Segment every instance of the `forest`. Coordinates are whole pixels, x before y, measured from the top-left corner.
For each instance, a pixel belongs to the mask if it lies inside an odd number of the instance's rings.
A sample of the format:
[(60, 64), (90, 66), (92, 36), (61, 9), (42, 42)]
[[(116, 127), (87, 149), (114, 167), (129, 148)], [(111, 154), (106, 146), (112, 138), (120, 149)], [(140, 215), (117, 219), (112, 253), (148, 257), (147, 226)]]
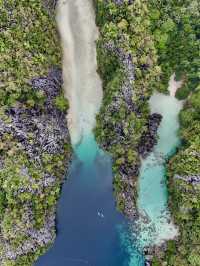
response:
[[(180, 114), (179, 120), (181, 129), (179, 133), (181, 138), (182, 144), (175, 155), (169, 160), (167, 173), (169, 193), (170, 197), (169, 202), (169, 206), (172, 212), (175, 222), (179, 227), (179, 239), (175, 242), (169, 242), (167, 251), (164, 259), (170, 266), (187, 265), (200, 265), (200, 194), (200, 159), (199, 155), (200, 145), (200, 94), (199, 79), (200, 59), (199, 55), (200, 47), (200, 43), (199, 39), (200, 33), (199, 23), (200, 25), (199, 3), (195, 1), (159, 1), (149, 1), (151, 12), (151, 29), (155, 37), (157, 52), (159, 58), (158, 62), (162, 70), (162, 83), (160, 90), (166, 88), (165, 84), (174, 70), (177, 80), (183, 80), (183, 86), (177, 91), (176, 96), (179, 99), (184, 100), (184, 107)], [(164, 265), (159, 260), (154, 265)]]
[[(180, 228), (178, 239), (167, 242), (167, 247), (154, 253), (153, 266), (200, 266), (200, 123), (199, 50), (200, 25), (199, 4), (197, 0), (134, 0), (94, 0), (96, 19), (100, 34), (97, 44), (98, 64), (98, 71), (103, 81), (104, 98), (100, 112), (97, 116), (97, 124), (94, 132), (99, 145), (111, 154), (113, 159), (114, 191), (118, 209), (133, 219), (137, 214), (136, 204), (137, 196), (137, 180), (140, 163), (140, 156), (146, 156), (152, 149), (157, 137), (149, 133), (149, 123), (154, 123), (157, 128), (158, 121), (150, 116), (148, 101), (155, 89), (166, 94), (169, 78), (175, 71), (177, 80), (183, 80), (183, 85), (176, 93), (177, 98), (184, 101), (184, 107), (179, 116), (181, 145), (167, 163), (167, 176), (169, 195), (169, 207), (176, 225)], [(68, 104), (64, 97), (62, 90), (61, 49), (56, 27), (55, 12), (51, 3), (57, 1), (25, 0), (0, 0), (1, 17), (0, 22), (0, 139), (0, 266), (31, 266), (38, 257), (45, 252), (55, 239), (55, 205), (60, 194), (61, 185), (71, 157), (71, 148), (66, 119)], [(148, 143), (143, 143), (144, 138)]]
[(113, 1), (106, 2), (102, 1), (96, 1), (97, 17), (97, 24), (100, 28), (100, 37), (97, 44), (98, 60), (98, 70), (103, 80), (104, 99), (100, 113), (97, 117), (97, 125), (95, 131), (97, 141), (108, 151), (112, 154), (113, 160), (113, 169), (115, 176), (114, 181), (114, 185), (118, 208), (123, 211), (129, 216), (135, 215), (136, 186), (138, 171), (140, 165), (139, 152), (139, 145), (141, 137), (147, 132), (147, 125), (150, 117), (148, 102), (153, 90), (159, 83), (160, 78), (159, 74), (161, 70), (157, 63), (157, 58), (156, 51), (149, 25), (150, 19), (146, 1), (137, 1), (132, 4), (126, 1), (122, 4), (117, 4)]
[(1, 74), (0, 83), (0, 190), (0, 265), (11, 266), (31, 266), (38, 257), (45, 252), (55, 239), (55, 207), (66, 168), (71, 152), (69, 137), (65, 116), (68, 106), (61, 89), (62, 82), (61, 71), (61, 50), (52, 6), (45, 5), (39, 0), (26, 1), (2, 0), (0, 4), (1, 15), (0, 24), (0, 70)]
[[(167, 248), (156, 253), (153, 262), (154, 266), (168, 265), (173, 266), (186, 266), (191, 265), (196, 266), (200, 265), (200, 216), (200, 156), (199, 152), (200, 144), (200, 98), (199, 75), (200, 60), (199, 58), (200, 44), (199, 40), (200, 32), (199, 24), (200, 20), (198, 1), (153, 0), (127, 1), (106, 1), (96, 0), (97, 23), (100, 28), (100, 39), (97, 44), (98, 52), (99, 71), (104, 83), (104, 101), (100, 114), (97, 118), (96, 136), (100, 144), (112, 154), (114, 163), (113, 170), (115, 174), (114, 185), (118, 208), (128, 214), (126, 207), (126, 197), (130, 202), (130, 196), (135, 203), (137, 196), (136, 186), (138, 173), (136, 169), (140, 166), (138, 147), (141, 137), (147, 129), (147, 122), (149, 113), (148, 106), (148, 100), (154, 89), (166, 93), (170, 76), (175, 72), (177, 80), (183, 80), (183, 85), (176, 93), (177, 98), (184, 101), (184, 107), (179, 116), (181, 145), (174, 155), (169, 159), (167, 175), (169, 194), (169, 206), (175, 222), (179, 227), (179, 236), (177, 240), (167, 242)], [(119, 50), (131, 57), (134, 80), (132, 80), (130, 97), (132, 101), (132, 112), (128, 112), (127, 106), (125, 106), (126, 98), (121, 90), (126, 86), (129, 74), (130, 67), (120, 59)], [(125, 194), (127, 190), (131, 190), (129, 194)], [(130, 168), (133, 171), (125, 171)]]

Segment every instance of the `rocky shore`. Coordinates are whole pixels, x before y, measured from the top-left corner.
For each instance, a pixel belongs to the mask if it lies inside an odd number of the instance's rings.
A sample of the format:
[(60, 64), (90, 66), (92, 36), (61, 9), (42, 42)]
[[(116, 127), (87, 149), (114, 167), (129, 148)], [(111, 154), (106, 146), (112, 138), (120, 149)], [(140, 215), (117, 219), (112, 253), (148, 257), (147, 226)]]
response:
[(56, 204), (59, 197), (63, 180), (71, 159), (71, 146), (66, 117), (68, 104), (64, 97), (62, 88), (61, 53), (59, 38), (56, 27), (55, 12), (56, 0), (35, 0), (34, 2), (20, 1), (3, 1), (1, 8), (3, 18), (0, 27), (4, 47), (1, 51), (1, 74), (0, 84), (1, 88), (0, 107), (0, 214), (0, 266), (32, 266), (39, 256), (43, 254), (55, 239)]
[(140, 155), (144, 158), (146, 158), (151, 151), (152, 153), (152, 151), (154, 147), (157, 143), (157, 131), (159, 126), (162, 119), (162, 115), (155, 113), (154, 113), (150, 115), (146, 127), (147, 125), (147, 131), (142, 134), (140, 142), (138, 146), (138, 151)]
[[(44, 210), (43, 225), (38, 228), (35, 225), (37, 221), (34, 213), (33, 198), (43, 198), (48, 200), (48, 192), (59, 189), (69, 165), (71, 155), (70, 140), (66, 118), (66, 113), (58, 109), (55, 104), (55, 99), (62, 93), (61, 89), (62, 85), (62, 74), (60, 69), (52, 68), (47, 77), (39, 77), (33, 78), (30, 82), (33, 91), (39, 92), (45, 97), (42, 105), (35, 104), (32, 108), (25, 107), (23, 101), (19, 102), (16, 107), (7, 108), (5, 111), (6, 120), (0, 119), (1, 139), (6, 135), (10, 135), (15, 140), (21, 154), (27, 155), (27, 160), (41, 171), (37, 179), (30, 172), (30, 168), (27, 167), (25, 158), (21, 165), (17, 165), (20, 169), (20, 174), (22, 178), (26, 180), (26, 185), (22, 183), (15, 188), (13, 194), (17, 202), (20, 197), (26, 193), (30, 199), (21, 202), (23, 211), (23, 217), (18, 224), (13, 224), (12, 230), (14, 237), (22, 236), (26, 236), (26, 240), (19, 245), (13, 245), (12, 241), (8, 238), (7, 233), (4, 227), (4, 217), (0, 227), (1, 231), (0, 245), (3, 247), (0, 253), (1, 262), (4, 266), (4, 261), (9, 260), (15, 261), (20, 257), (37, 251), (38, 249), (45, 248), (51, 244), (55, 237), (55, 210), (56, 205), (54, 204)], [(3, 156), (1, 162), (0, 176), (6, 175), (10, 166), (7, 162), (7, 158)], [(57, 155), (63, 155), (63, 161), (59, 163), (61, 169), (52, 169), (53, 163), (51, 158), (55, 159)], [(9, 205), (4, 211), (6, 216), (10, 210)], [(44, 156), (49, 158), (46, 166), (44, 163)], [(58, 197), (57, 192), (54, 197)]]
[[(134, 125), (132, 128), (131, 124), (136, 122), (126, 118), (133, 115), (137, 118), (135, 119), (140, 119), (141, 115), (140, 109), (134, 101), (134, 96), (135, 66), (134, 66), (131, 54), (124, 51), (123, 49), (116, 46), (112, 43), (106, 43), (104, 48), (115, 56), (122, 67), (124, 74), (121, 84), (117, 91), (114, 94), (111, 102), (105, 107), (103, 121), (100, 122), (104, 124), (103, 127), (112, 132), (108, 137), (100, 141), (99, 141), (102, 148), (107, 151), (112, 153), (114, 160), (114, 165), (119, 162), (117, 169), (117, 181), (114, 179), (114, 185), (118, 204), (120, 201), (123, 212), (130, 219), (135, 219), (137, 215), (136, 205), (137, 191), (136, 185), (139, 172), (140, 162), (139, 156), (145, 157), (152, 151), (154, 146), (157, 142), (157, 131), (162, 118), (162, 116), (155, 113), (149, 116), (146, 120), (146, 125), (143, 125), (146, 129), (140, 137), (139, 145), (136, 148), (131, 141), (130, 135), (134, 133)], [(116, 155), (115, 153), (111, 151), (114, 146), (120, 146), (122, 150), (123, 158), (115, 161)], [(125, 114), (124, 119), (114, 119), (116, 113), (120, 113), (122, 109)], [(133, 156), (137, 158), (136, 161), (132, 160)], [(120, 186), (120, 190), (116, 186)]]
[[(148, 20), (148, 9), (144, 2), (133, 5), (133, 1), (112, 1), (113, 14), (106, 5), (100, 1), (95, 1), (100, 2), (97, 6), (97, 22), (100, 28), (100, 38), (97, 44), (99, 72), (103, 81), (104, 97), (100, 113), (97, 117), (97, 125), (95, 131), (97, 141), (103, 149), (109, 152), (113, 159), (114, 186), (117, 208), (125, 214), (131, 222), (137, 221), (139, 217), (136, 205), (137, 203), (137, 184), (140, 166), (141, 162), (141, 158), (146, 158), (152, 151), (157, 142), (157, 131), (161, 121), (162, 116), (156, 113), (150, 114), (148, 103), (153, 91), (159, 82), (159, 68), (157, 65), (157, 59), (155, 51), (154, 43), (148, 30), (148, 25), (144, 23)], [(157, 252), (154, 249), (145, 251), (146, 261), (146, 265), (152, 265), (153, 256)], [(140, 24), (134, 17), (133, 13), (140, 14)], [(144, 45), (145, 41), (148, 46)], [(161, 247), (157, 249), (165, 249)]]
[[(111, 147), (116, 145), (120, 145), (125, 152), (130, 148), (131, 144), (126, 138), (126, 129), (128, 125), (127, 120), (112, 120), (112, 116), (120, 112), (122, 105), (127, 116), (131, 114), (131, 112), (137, 111), (135, 105), (133, 101), (133, 89), (132, 89), (134, 78), (134, 65), (132, 61), (132, 55), (124, 52), (122, 48), (118, 48), (112, 43), (107, 43), (104, 48), (115, 55), (118, 59), (123, 68), (126, 77), (123, 81), (121, 85), (118, 89), (109, 105), (106, 106), (104, 112), (105, 114), (103, 123), (105, 128), (112, 132), (113, 137), (109, 137), (100, 142), (101, 147), (106, 151), (110, 151)], [(123, 212), (130, 218), (134, 218), (137, 212), (136, 209), (136, 193), (134, 181), (133, 177), (138, 175), (138, 169), (139, 165), (137, 163), (132, 165), (128, 161), (125, 155), (122, 163), (121, 161), (118, 171), (119, 176), (121, 184), (121, 191), (118, 193), (116, 193), (117, 201), (122, 203), (123, 207)], [(132, 128), (129, 128), (129, 133), (131, 134)], [(115, 157), (115, 154), (112, 155)]]
[(174, 179), (177, 179), (182, 180), (189, 184), (196, 185), (200, 184), (200, 175), (187, 175), (189, 176), (185, 175), (183, 176), (177, 175), (176, 176), (175, 174)]

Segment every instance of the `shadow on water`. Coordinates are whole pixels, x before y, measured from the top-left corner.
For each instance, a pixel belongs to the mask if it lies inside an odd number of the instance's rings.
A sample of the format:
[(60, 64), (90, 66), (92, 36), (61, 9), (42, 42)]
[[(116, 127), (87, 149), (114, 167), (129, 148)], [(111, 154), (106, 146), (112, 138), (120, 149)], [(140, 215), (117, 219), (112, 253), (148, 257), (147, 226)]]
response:
[(107, 266), (144, 266), (143, 257), (134, 248), (128, 232), (128, 224), (124, 217), (117, 211), (113, 195), (112, 180), (112, 165), (111, 158), (100, 150), (98, 148), (94, 139), (91, 135), (89, 138), (84, 139), (80, 145), (75, 150), (76, 155), (72, 163), (68, 179), (63, 186), (61, 198), (60, 198), (57, 211), (57, 238), (52, 248), (45, 255), (40, 258), (36, 264), (38, 266)]

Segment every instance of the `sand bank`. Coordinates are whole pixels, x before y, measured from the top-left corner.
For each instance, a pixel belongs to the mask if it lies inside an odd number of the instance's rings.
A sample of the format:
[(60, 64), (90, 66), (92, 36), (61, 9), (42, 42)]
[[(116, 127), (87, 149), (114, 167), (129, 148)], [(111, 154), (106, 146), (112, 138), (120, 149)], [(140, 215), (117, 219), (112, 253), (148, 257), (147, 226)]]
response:
[(100, 78), (97, 73), (96, 48), (96, 44), (95, 42), (98, 36), (98, 31), (95, 22), (95, 16), (93, 8), (92, 0), (70, 0), (66, 1), (60, 1), (58, 7), (57, 16), (57, 20), (61, 37), (63, 49), (63, 71), (65, 96), (68, 98), (70, 106), (68, 114), (68, 123), (72, 144), (76, 144), (81, 141), (81, 138), (90, 133), (95, 125), (95, 118), (100, 106), (102, 98), (102, 86)]

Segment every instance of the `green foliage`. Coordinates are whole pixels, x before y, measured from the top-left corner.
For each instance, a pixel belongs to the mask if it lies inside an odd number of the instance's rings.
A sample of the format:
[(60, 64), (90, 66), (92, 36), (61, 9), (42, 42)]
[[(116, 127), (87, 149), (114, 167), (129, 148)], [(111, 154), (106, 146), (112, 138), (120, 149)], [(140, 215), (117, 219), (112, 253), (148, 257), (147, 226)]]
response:
[(33, 0), (29, 1), (25, 0), (19, 1), (9, 0), (7, 1), (1, 0), (1, 18), (0, 25), (1, 29), (0, 36), (0, 63), (1, 81), (0, 85), (1, 89), (1, 93), (0, 103), (10, 105), (14, 105), (17, 100), (25, 94), (27, 95), (27, 89), (30, 90), (27, 86), (29, 80), (36, 76), (46, 75), (49, 71), (49, 67), (58, 64), (61, 58), (60, 47), (56, 33), (54, 17), (50, 17), (42, 5), (42, 1), (38, 0), (34, 1)]
[(197, 124), (200, 119), (200, 91), (197, 90), (189, 97), (183, 110), (181, 111), (180, 116), (180, 120), (181, 126), (185, 128), (189, 128), (189, 125), (190, 127), (192, 121), (196, 121)]
[(196, 90), (186, 101), (183, 109), (180, 114), (180, 120), (181, 128), (180, 133), (183, 145), (175, 156), (169, 161), (168, 168), (169, 181), (170, 201), (170, 206), (176, 223), (179, 227), (180, 235), (178, 242), (173, 247), (173, 251), (171, 244), (168, 247), (165, 260), (167, 260), (169, 266), (180, 265), (190, 265), (195, 266), (200, 265), (200, 260), (199, 256), (200, 250), (199, 244), (200, 234), (199, 226), (200, 222), (200, 185), (196, 184), (192, 184), (183, 180), (172, 178), (177, 174), (184, 177), (195, 175), (199, 176), (200, 162), (200, 124), (199, 99), (199, 90)]
[[(148, 100), (154, 88), (166, 94), (170, 76), (175, 72), (177, 80), (183, 80), (183, 86), (175, 93), (178, 99), (187, 99), (180, 114), (180, 135), (182, 142), (182, 146), (169, 162), (168, 167), (170, 199), (169, 203), (175, 222), (179, 225), (180, 234), (178, 242), (169, 241), (166, 254), (162, 259), (153, 258), (153, 266), (165, 265), (176, 266), (200, 265), (199, 255), (200, 251), (199, 245), (200, 233), (199, 227), (200, 221), (200, 189), (198, 185), (194, 186), (183, 181), (173, 178), (174, 174), (185, 175), (199, 175), (200, 163), (200, 95), (198, 87), (199, 79), (199, 52), (200, 48), (199, 35), (199, 28), (200, 18), (197, 0), (169, 1), (146, 0), (134, 1), (129, 5), (127, 0), (119, 6), (110, 1), (94, 0), (97, 16), (97, 21), (100, 31), (100, 39), (98, 43), (98, 59), (99, 71), (103, 80), (104, 98), (100, 113), (97, 117), (97, 125), (95, 133), (99, 143), (108, 143), (108, 151), (112, 154), (114, 162), (113, 169), (115, 175), (114, 186), (118, 208), (124, 211), (124, 202), (121, 196), (121, 192), (126, 189), (119, 174), (120, 166), (125, 164), (129, 169), (139, 162), (137, 147), (141, 135), (145, 130), (145, 124), (148, 112), (148, 105), (146, 101), (141, 101), (139, 97), (143, 96)], [(133, 112), (129, 115), (122, 100), (119, 104), (119, 110), (113, 113), (109, 112), (109, 106), (120, 92), (121, 85), (126, 77), (125, 71), (112, 53), (106, 51), (104, 44), (111, 41), (132, 56), (135, 69), (135, 79), (133, 83), (134, 101), (141, 112), (140, 118)], [(124, 140), (110, 145), (117, 137), (114, 131), (115, 127), (120, 124), (123, 128)], [(142, 65), (149, 64), (149, 68), (143, 70)]]
[(169, 78), (174, 71), (178, 80), (183, 80), (183, 85), (176, 93), (176, 97), (181, 100), (186, 99), (184, 107), (179, 116), (181, 125), (180, 136), (182, 139), (182, 146), (177, 153), (169, 162), (168, 167), (170, 199), (169, 204), (172, 210), (175, 221), (178, 224), (180, 232), (178, 243), (172, 241), (168, 242), (168, 246), (163, 265), (176, 266), (200, 265), (199, 252), (199, 246), (195, 243), (199, 243), (200, 235), (199, 225), (200, 220), (199, 216), (200, 210), (200, 190), (199, 185), (194, 186), (182, 180), (172, 178), (177, 174), (183, 176), (199, 175), (200, 163), (200, 157), (199, 153), (200, 147), (200, 96), (198, 88), (199, 78), (199, 69), (200, 65), (199, 56), (200, 45), (199, 38), (199, 29), (198, 25), (200, 21), (199, 8), (199, 4), (197, 0), (189, 1), (190, 0), (178, 1), (173, 0), (163, 1), (149, 0), (148, 5), (151, 15), (151, 30), (154, 37), (158, 58), (158, 63), (161, 68), (161, 75), (162, 77), (159, 91), (167, 93), (167, 85)]
[(156, 257), (154, 257), (152, 262), (152, 266), (161, 266), (160, 262), (159, 261)]
[[(136, 168), (140, 163), (137, 147), (142, 134), (146, 129), (146, 124), (149, 113), (148, 105), (145, 101), (141, 102), (141, 97), (149, 98), (153, 91), (158, 85), (160, 73), (160, 68), (156, 65), (157, 58), (153, 40), (150, 30), (150, 14), (147, 5), (147, 1), (136, 1), (130, 5), (126, 0), (121, 6), (117, 5), (111, 1), (107, 1), (95, 0), (97, 18), (96, 19), (100, 32), (100, 37), (97, 44), (97, 48), (98, 70), (102, 78), (103, 82), (104, 97), (100, 112), (97, 116), (97, 124), (95, 130), (96, 139), (100, 143), (112, 143), (114, 139), (116, 143), (107, 146), (107, 150), (111, 153), (113, 158), (114, 184), (114, 188), (117, 201), (117, 205), (120, 210), (124, 210), (124, 199), (121, 194), (126, 188), (126, 184), (120, 181), (121, 177), (118, 173), (121, 167)], [(132, 85), (133, 95), (133, 101), (140, 111), (140, 115), (134, 112), (128, 112), (124, 98), (120, 96), (123, 83), (126, 79), (126, 70), (114, 53), (105, 49), (105, 44), (111, 42), (128, 54), (132, 56), (135, 72), (135, 80)], [(109, 108), (117, 98), (118, 111), (110, 112)], [(116, 125), (122, 129), (123, 139), (118, 140), (118, 133), (116, 133)]]
[(186, 99), (190, 93), (190, 89), (185, 83), (183, 86), (176, 91), (176, 95), (175, 95), (177, 99), (182, 100)]
[(193, 111), (193, 110), (190, 109), (186, 110), (188, 109), (184, 110), (180, 113), (180, 121), (183, 127), (188, 127), (193, 119), (194, 114), (195, 115)]
[(58, 109), (63, 112), (67, 112), (67, 111), (69, 107), (69, 105), (68, 100), (63, 96), (65, 95), (59, 95), (61, 96), (57, 96), (55, 99), (55, 104)]
[[(46, 76), (52, 66), (57, 65), (61, 65), (61, 55), (60, 46), (55, 23), (54, 12), (50, 15), (43, 5), (43, 1), (39, 0), (22, 0), (18, 1), (12, 0), (2, 0), (0, 3), (1, 14), (0, 25), (0, 70), (1, 74), (0, 81), (0, 119), (9, 124), (11, 121), (5, 112), (9, 107), (38, 108), (43, 115), (43, 106), (46, 97), (44, 92), (33, 90), (30, 85), (30, 80), (35, 77)], [(24, 233), (24, 229), (40, 229), (44, 226), (45, 220), (48, 216), (55, 212), (55, 206), (60, 193), (61, 180), (65, 172), (65, 163), (69, 158), (71, 151), (69, 143), (63, 143), (64, 151), (60, 154), (41, 154), (42, 159), (40, 164), (30, 159), (22, 147), (21, 143), (14, 138), (11, 133), (1, 133), (0, 148), (1, 164), (0, 171), (0, 259), (5, 258), (5, 246), (3, 241), (7, 241), (12, 249), (21, 248), (25, 242), (30, 240), (30, 237)], [(39, 244), (34, 253), (32, 252), (12, 260), (2, 259), (1, 266), (32, 266), (38, 257), (44, 253), (48, 246), (41, 247)], [(67, 111), (68, 104), (64, 99), (62, 94), (55, 99), (55, 105), (62, 111)], [(55, 177), (55, 181), (50, 186), (44, 187), (42, 184), (46, 173)], [(33, 132), (28, 133), (28, 141), (32, 142)], [(30, 221), (26, 218), (32, 214)], [(24, 174), (23, 169), (28, 171)]]
[[(52, 155), (43, 154), (42, 164), (40, 165), (30, 160), (24, 151), (20, 147), (13, 138), (9, 138), (9, 145), (4, 141), (4, 146), (1, 151), (5, 158), (4, 161), (4, 166), (0, 171), (0, 182), (1, 186), (0, 199), (1, 234), (2, 239), (9, 239), (11, 247), (16, 248), (22, 246), (25, 241), (29, 240), (28, 236), (24, 233), (24, 229), (39, 229), (43, 227), (46, 219), (54, 210), (58, 198), (60, 193), (60, 187), (62, 178), (65, 172), (65, 161), (69, 159), (69, 149), (66, 145), (65, 153)], [(22, 256), (15, 261), (11, 261), (5, 262), (5, 265), (32, 265), (36, 258), (44, 252), (49, 247), (38, 248), (35, 253), (31, 253), (24, 257)], [(46, 173), (50, 174), (57, 177), (52, 185), (45, 187), (41, 187)], [(26, 220), (27, 213), (33, 213), (32, 219), (29, 221)], [(23, 169), (28, 169), (25, 175)], [(0, 247), (2, 244), (0, 241)]]
[(155, 38), (155, 42), (158, 53), (158, 60), (160, 67), (161, 65), (163, 79), (162, 80), (165, 85), (160, 87), (160, 90), (166, 92), (168, 82), (170, 75), (174, 72), (178, 73), (185, 81), (184, 88), (179, 90), (176, 95), (180, 99), (186, 98), (189, 94), (192, 91), (196, 88), (199, 82), (199, 73), (198, 73), (200, 64), (199, 57), (200, 44), (199, 39), (199, 27), (196, 26), (200, 23), (200, 18), (197, 0), (189, 1), (190, 0), (185, 0), (181, 2), (172, 0), (167, 1), (161, 0), (162, 1), (150, 0), (149, 5), (151, 21), (151, 29)]
[(119, 174), (116, 174), (114, 179), (113, 184), (115, 194), (117, 201), (117, 209), (122, 212), (123, 212), (125, 207), (124, 200), (121, 196), (120, 193), (123, 189), (123, 183)]

